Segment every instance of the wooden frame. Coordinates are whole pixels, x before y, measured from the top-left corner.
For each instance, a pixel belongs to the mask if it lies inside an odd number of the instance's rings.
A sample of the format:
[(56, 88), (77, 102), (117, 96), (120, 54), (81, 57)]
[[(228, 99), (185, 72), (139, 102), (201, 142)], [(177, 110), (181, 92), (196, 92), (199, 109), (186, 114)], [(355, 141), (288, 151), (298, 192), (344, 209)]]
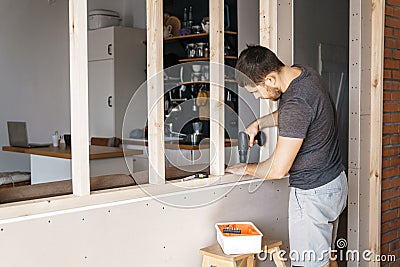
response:
[(210, 102), (210, 141), (212, 145), (210, 147), (210, 175), (224, 175), (224, 164), (225, 160), (224, 155), (224, 93), (224, 54), (219, 51), (224, 51), (224, 0), (213, 0), (209, 2), (210, 24)]
[[(380, 254), (381, 236), (381, 197), (382, 167), (382, 141), (383, 109), (383, 72), (384, 46), (385, 0), (372, 0), (372, 8), (371, 59), (371, 122), (370, 161), (370, 185), (369, 194), (370, 198), (369, 203), (369, 246), (375, 255)], [(369, 266), (379, 266), (379, 262), (370, 262)]]
[[(380, 253), (380, 236), (381, 198), (382, 124), (383, 89), (384, 17), (385, 3), (381, 0), (373, 0), (369, 1), (359, 0), (350, 2), (350, 30), (349, 77), (350, 84), (349, 101), (350, 105), (349, 114), (349, 167), (348, 232), (348, 249), (357, 250), (361, 253), (366, 250), (373, 251), (372, 258)], [(370, 261), (368, 266), (379, 266), (379, 262)], [(349, 266), (358, 266), (358, 262), (348, 262)]]
[(163, 29), (163, 0), (146, 0), (147, 20), (147, 75), (148, 109), (148, 129), (149, 183), (154, 184), (160, 184), (165, 183), (165, 164), (164, 153), (160, 153), (160, 151), (164, 152), (164, 111), (164, 82), (162, 73), (163, 69), (163, 31), (159, 29)]
[(72, 177), (73, 191), (74, 195), (82, 196), (90, 194), (89, 161), (89, 138), (88, 99), (88, 68), (87, 35), (87, 0), (69, 0), (69, 21), (70, 43), (70, 81), (71, 115), (71, 131), (72, 141), (71, 145), (72, 157)]
[[(278, 0), (260, 0), (260, 45), (267, 47), (275, 53), (278, 54), (278, 11)], [(263, 130), (269, 138), (268, 142), (268, 146), (264, 150), (260, 150), (260, 161), (264, 161), (270, 157), (275, 149), (277, 137), (277, 127), (272, 127)], [(277, 109), (277, 103), (271, 100), (266, 100), (260, 99), (260, 117), (267, 115), (271, 113)]]

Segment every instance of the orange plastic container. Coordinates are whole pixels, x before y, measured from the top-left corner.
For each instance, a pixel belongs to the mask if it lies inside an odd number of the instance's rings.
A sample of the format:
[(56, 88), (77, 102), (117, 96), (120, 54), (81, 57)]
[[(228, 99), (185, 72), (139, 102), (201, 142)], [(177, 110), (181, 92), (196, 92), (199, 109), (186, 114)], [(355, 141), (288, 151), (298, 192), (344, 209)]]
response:
[[(225, 254), (255, 254), (261, 252), (261, 244), (263, 235), (252, 222), (225, 222), (223, 223), (216, 223), (215, 226), (217, 233), (217, 240)], [(225, 228), (240, 230), (240, 233), (224, 233)]]

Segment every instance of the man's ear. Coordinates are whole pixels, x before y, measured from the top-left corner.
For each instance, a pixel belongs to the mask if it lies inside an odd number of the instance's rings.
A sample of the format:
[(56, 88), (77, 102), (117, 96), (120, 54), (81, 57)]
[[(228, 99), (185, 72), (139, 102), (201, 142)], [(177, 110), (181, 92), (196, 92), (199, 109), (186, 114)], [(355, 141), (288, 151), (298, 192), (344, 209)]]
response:
[(266, 85), (270, 87), (276, 87), (276, 75), (275, 77), (274, 73), (270, 73), (272, 74), (268, 74), (265, 78), (264, 81), (265, 85)]

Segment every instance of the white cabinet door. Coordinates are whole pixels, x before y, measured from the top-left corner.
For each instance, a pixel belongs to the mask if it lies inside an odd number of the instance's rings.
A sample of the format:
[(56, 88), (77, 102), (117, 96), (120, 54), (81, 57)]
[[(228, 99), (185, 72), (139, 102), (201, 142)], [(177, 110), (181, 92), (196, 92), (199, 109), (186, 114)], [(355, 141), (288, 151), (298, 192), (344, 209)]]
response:
[(114, 95), (114, 60), (103, 60), (99, 61), (89, 62), (89, 131), (90, 137), (96, 136), (97, 137), (113, 137), (115, 134)]
[(88, 33), (88, 55), (89, 61), (109, 59), (114, 59), (114, 27), (106, 28), (90, 31)]

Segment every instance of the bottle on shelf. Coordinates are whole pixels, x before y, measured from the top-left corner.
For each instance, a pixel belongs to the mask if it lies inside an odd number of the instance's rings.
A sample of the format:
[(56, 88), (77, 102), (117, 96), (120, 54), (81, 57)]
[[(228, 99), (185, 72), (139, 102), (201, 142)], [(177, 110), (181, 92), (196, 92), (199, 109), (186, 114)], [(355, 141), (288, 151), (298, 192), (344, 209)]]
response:
[(184, 29), (188, 28), (187, 15), (187, 9), (185, 6), (184, 11), (183, 17), (183, 21), (182, 25)]
[(188, 25), (187, 25), (189, 29), (191, 29), (193, 25), (193, 18), (192, 13), (193, 15), (192, 6), (189, 7), (188, 21)]

